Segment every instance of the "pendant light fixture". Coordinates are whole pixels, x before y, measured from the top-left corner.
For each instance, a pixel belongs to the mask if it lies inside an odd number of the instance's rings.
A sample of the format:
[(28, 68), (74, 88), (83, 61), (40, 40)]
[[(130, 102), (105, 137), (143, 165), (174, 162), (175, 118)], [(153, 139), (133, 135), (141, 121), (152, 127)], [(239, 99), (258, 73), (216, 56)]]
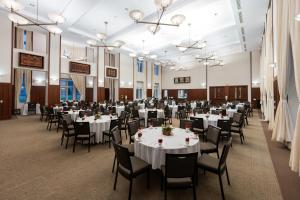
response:
[(152, 34), (156, 34), (160, 29), (160, 26), (173, 26), (177, 27), (184, 22), (185, 18), (185, 16), (180, 14), (174, 15), (171, 19), (171, 23), (162, 23), (161, 20), (167, 8), (168, 7), (172, 4), (172, 0), (154, 0), (156, 7), (157, 5), (158, 11), (158, 18), (157, 22), (143, 21), (144, 14), (142, 11), (135, 9), (129, 12), (129, 15), (132, 20), (134, 20), (135, 23), (140, 24), (148, 24), (148, 29)]

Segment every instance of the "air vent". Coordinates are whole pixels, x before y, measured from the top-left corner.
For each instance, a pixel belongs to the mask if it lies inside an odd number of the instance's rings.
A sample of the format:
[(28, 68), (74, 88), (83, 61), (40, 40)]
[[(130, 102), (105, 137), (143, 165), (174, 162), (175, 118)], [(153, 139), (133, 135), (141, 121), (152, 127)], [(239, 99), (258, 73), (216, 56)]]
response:
[(242, 25), (243, 23), (243, 17), (242, 12), (239, 12), (239, 20)]
[(236, 0), (236, 2), (238, 10), (241, 10), (241, 4), (240, 0)]
[(244, 27), (241, 27), (241, 31), (242, 35), (245, 35), (245, 31)]

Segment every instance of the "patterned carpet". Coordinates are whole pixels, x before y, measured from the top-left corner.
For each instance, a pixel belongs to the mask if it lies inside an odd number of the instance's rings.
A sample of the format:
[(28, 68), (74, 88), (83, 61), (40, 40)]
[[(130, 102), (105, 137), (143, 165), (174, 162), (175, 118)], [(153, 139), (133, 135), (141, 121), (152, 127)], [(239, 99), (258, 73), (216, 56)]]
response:
[[(90, 154), (87, 150), (87, 146), (77, 145), (76, 153), (72, 153), (71, 144), (67, 150), (60, 146), (61, 131), (57, 134), (56, 130), (46, 131), (46, 122), (40, 122), (37, 115), (5, 121), (0, 121), (0, 196), (1, 200), (21, 200), (85, 199), (102, 199), (107, 200), (127, 199), (129, 182), (120, 175), (118, 181), (117, 190), (113, 191), (114, 174), (110, 173), (114, 156), (113, 148), (109, 149), (107, 144), (92, 145)], [(225, 175), (223, 180), (226, 199), (257, 199), (282, 199), (282, 197), (261, 124), (258, 118), (258, 114), (254, 112), (255, 116), (249, 119), (249, 125), (245, 129), (245, 144), (241, 145), (237, 134), (233, 139), (233, 146), (230, 150), (228, 160), (228, 168), (232, 186), (227, 185)], [(163, 199), (163, 194), (160, 190), (160, 179), (159, 172), (151, 171), (151, 185), (149, 190), (146, 189), (146, 176), (142, 176), (134, 181), (132, 198), (137, 200), (146, 199)], [(218, 177), (213, 174), (199, 172), (199, 184), (197, 188), (197, 199), (209, 200), (216, 199), (221, 199)], [(169, 190), (167, 199), (192, 199), (192, 190), (175, 191)], [(174, 124), (178, 127), (178, 121), (174, 119)]]

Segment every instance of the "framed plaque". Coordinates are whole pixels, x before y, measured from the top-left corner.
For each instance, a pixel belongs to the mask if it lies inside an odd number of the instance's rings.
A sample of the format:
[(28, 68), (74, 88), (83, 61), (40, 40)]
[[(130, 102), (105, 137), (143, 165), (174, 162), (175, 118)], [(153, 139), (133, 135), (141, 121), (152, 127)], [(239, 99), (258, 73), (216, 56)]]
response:
[(191, 82), (191, 78), (189, 77), (175, 77), (174, 80), (174, 84), (178, 84), (189, 83)]
[(107, 78), (118, 79), (118, 68), (114, 67), (106, 66), (105, 69), (105, 77)]
[(44, 69), (44, 57), (42, 56), (36, 55), (25, 53), (19, 52), (19, 66), (32, 68), (43, 69)]
[(69, 64), (69, 71), (72, 73), (90, 74), (90, 65), (88, 64), (81, 63), (70, 61)]

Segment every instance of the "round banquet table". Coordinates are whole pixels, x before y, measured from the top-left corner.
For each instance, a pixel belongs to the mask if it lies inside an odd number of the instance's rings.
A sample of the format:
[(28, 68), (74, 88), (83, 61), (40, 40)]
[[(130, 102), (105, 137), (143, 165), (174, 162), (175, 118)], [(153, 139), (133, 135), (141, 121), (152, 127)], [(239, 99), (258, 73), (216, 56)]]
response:
[[(103, 143), (104, 141), (102, 140), (103, 132), (103, 131), (108, 130), (109, 130), (110, 126), (110, 123), (111, 119), (109, 115), (102, 115), (100, 119), (94, 120), (95, 117), (94, 116), (86, 117), (83, 121), (82, 118), (79, 118), (75, 121), (78, 122), (89, 122), (90, 126), (90, 130), (91, 132), (95, 132), (95, 137), (96, 143)], [(117, 119), (117, 117), (116, 116), (112, 116), (112, 119)]]
[(145, 126), (147, 127), (148, 111), (157, 111), (157, 118), (162, 118), (166, 117), (164, 115), (164, 110), (162, 109), (139, 109), (139, 116), (141, 119), (145, 119)]
[(143, 103), (138, 103), (139, 110), (140, 109), (145, 109), (145, 104)]
[[(228, 116), (228, 117), (232, 118), (234, 113), (238, 112), (237, 111), (237, 109), (233, 109), (229, 108), (227, 110), (226, 108), (226, 113)], [(210, 112), (211, 110), (215, 110), (218, 108), (210, 108)], [(220, 107), (219, 109), (221, 109)]]
[[(160, 169), (162, 165), (165, 165), (165, 153), (176, 154), (180, 154), (193, 153), (197, 152), (200, 153), (200, 149), (199, 140), (197, 136), (195, 136), (193, 132), (186, 132), (186, 130), (178, 128), (173, 128), (171, 136), (166, 136), (162, 134), (162, 127), (152, 127), (154, 128), (149, 128), (141, 130), (142, 134), (140, 140), (137, 133), (135, 136), (134, 148), (135, 156), (139, 158), (152, 165), (152, 169)], [(158, 139), (162, 139), (163, 141), (161, 146), (158, 145)], [(190, 138), (188, 146), (185, 141), (185, 140), (187, 137)]]
[(197, 106), (196, 102), (191, 102), (190, 104), (192, 109), (196, 108)]
[(193, 115), (189, 116), (192, 117), (199, 118), (203, 118), (203, 122), (204, 128), (208, 128), (208, 124), (209, 125), (217, 126), (217, 123), (219, 119), (228, 120), (229, 120), (229, 117), (225, 116), (223, 118), (219, 115), (216, 115), (210, 114), (208, 118), (207, 119), (206, 114), (196, 114), (195, 116)]
[(116, 112), (119, 117), (122, 111), (125, 111), (125, 106), (116, 106)]

